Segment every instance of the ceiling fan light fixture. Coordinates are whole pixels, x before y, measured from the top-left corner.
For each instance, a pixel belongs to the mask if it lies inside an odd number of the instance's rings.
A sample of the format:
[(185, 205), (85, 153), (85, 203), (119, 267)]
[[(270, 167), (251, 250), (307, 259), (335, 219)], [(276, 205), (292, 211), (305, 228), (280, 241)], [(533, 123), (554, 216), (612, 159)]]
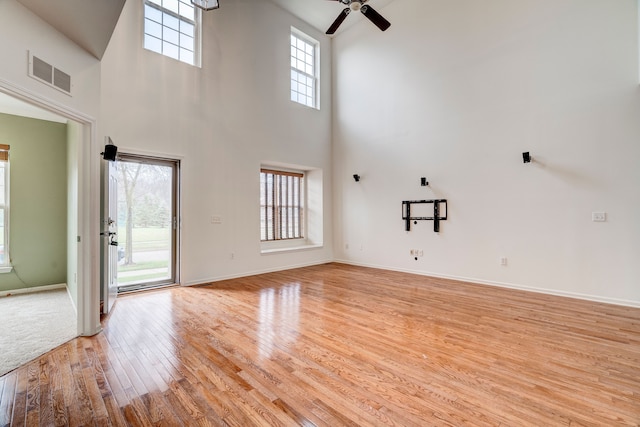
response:
[(217, 0), (191, 0), (191, 2), (194, 6), (203, 10), (211, 10), (219, 8), (219, 1)]
[(354, 1), (349, 5), (352, 11), (356, 12), (360, 10), (362, 6), (362, 3), (359, 1)]

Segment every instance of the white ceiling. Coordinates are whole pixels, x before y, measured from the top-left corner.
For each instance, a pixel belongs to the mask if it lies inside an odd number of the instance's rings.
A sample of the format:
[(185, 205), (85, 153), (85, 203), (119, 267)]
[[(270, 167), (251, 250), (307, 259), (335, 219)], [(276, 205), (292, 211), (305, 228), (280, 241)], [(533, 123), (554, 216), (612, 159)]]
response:
[(105, 51), (124, 5), (126, 0), (20, 0), (16, 0), (95, 57), (101, 59)]

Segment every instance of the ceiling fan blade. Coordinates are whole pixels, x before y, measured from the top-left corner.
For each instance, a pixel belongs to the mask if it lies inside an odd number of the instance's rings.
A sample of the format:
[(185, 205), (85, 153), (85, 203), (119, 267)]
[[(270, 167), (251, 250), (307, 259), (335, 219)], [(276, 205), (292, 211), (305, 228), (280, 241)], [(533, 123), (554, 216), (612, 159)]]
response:
[(381, 30), (383, 31), (387, 30), (390, 26), (390, 22), (383, 17), (376, 11), (371, 7), (367, 5), (363, 5), (361, 9), (360, 9), (363, 14), (373, 23)]
[(346, 18), (351, 11), (351, 9), (349, 8), (345, 8), (336, 19), (330, 27), (326, 32), (326, 34), (331, 35), (335, 33), (338, 28)]

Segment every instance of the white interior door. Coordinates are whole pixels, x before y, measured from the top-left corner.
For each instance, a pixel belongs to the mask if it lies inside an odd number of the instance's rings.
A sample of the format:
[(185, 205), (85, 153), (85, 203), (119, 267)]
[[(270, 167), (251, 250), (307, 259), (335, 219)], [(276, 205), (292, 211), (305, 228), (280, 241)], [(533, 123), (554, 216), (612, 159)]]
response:
[(103, 313), (108, 313), (112, 308), (117, 296), (118, 290), (117, 274), (118, 266), (118, 252), (117, 197), (118, 182), (116, 162), (112, 161), (108, 161), (104, 171), (104, 180), (102, 232), (101, 233), (103, 245)]

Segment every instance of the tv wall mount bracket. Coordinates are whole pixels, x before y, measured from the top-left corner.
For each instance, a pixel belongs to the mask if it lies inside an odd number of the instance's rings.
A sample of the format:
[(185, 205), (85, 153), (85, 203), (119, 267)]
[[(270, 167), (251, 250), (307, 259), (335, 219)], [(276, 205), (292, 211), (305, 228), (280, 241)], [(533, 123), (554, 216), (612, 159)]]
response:
[[(405, 222), (405, 230), (410, 232), (412, 220), (416, 225), (419, 220), (434, 220), (434, 232), (439, 233), (440, 221), (447, 219), (447, 199), (436, 199), (434, 200), (420, 200), (402, 201), (402, 218)], [(411, 206), (415, 204), (433, 204), (433, 216), (412, 216), (411, 211)]]

